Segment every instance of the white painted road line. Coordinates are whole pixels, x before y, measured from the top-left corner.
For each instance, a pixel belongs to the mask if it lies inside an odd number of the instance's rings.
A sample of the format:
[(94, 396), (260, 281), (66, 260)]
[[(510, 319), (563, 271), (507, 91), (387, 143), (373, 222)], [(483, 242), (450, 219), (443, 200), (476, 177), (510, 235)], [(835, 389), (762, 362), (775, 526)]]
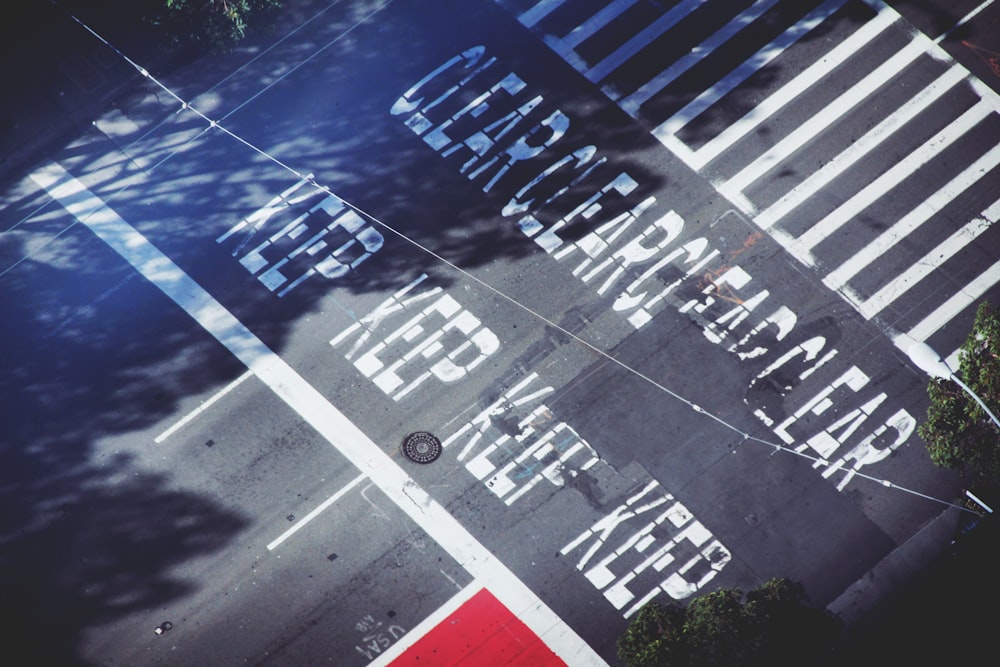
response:
[(837, 290), (866, 267), (928, 220), (942, 208), (950, 203), (1000, 163), (1000, 144), (982, 156), (859, 251), (824, 278), (822, 282), (832, 289)]
[(553, 11), (563, 4), (567, 0), (539, 0), (539, 2), (530, 9), (524, 12), (518, 17), (520, 22), (527, 27), (532, 27)]
[[(1000, 280), (1000, 261), (998, 261), (953, 295), (909, 331), (894, 338), (895, 345), (904, 351), (908, 351), (908, 346), (914, 341), (925, 341), (935, 332), (944, 326), (963, 310), (971, 305)], [(957, 356), (953, 354), (949, 358), (950, 365)]]
[(570, 33), (557, 42), (562, 50), (571, 50), (593, 35), (637, 2), (639, 0), (614, 0), (610, 4), (601, 9), (588, 19), (574, 28)]
[(713, 139), (696, 151), (692, 165), (696, 169), (700, 169), (717, 157), (761, 123), (771, 117), (861, 50), (864, 46), (871, 42), (897, 20), (898, 16), (886, 8), (819, 60), (808, 67)]
[(604, 665), (608, 664), (532, 591), (470, 533), (373, 441), (186, 273), (62, 167), (51, 162), (30, 175), (33, 180), (194, 319), (251, 370), (270, 389), (373, 482), (393, 502), (476, 579), (483, 581), (503, 604), (522, 621), (568, 665)]
[(368, 478), (365, 474), (360, 474), (314, 509), (277, 538), (267, 545), (267, 550), (272, 551), (325, 510), (350, 491), (362, 481)]
[(791, 243), (788, 249), (794, 256), (805, 264), (811, 266), (815, 263), (812, 253), (814, 247), (829, 237), (875, 202), (884, 196), (964, 135), (992, 112), (988, 104), (980, 101), (885, 172), (870, 182), (861, 190), (830, 213)]
[(755, 217), (755, 223), (763, 229), (767, 229), (817, 193), (834, 179), (870, 153), (944, 94), (965, 77), (967, 73), (962, 67), (953, 66), (888, 116), (817, 171)]
[(856, 303), (859, 311), (866, 319), (870, 319), (887, 307), (933, 271), (964, 248), (992, 226), (1000, 216), (1000, 199), (980, 215), (969, 222), (931, 250), (867, 299), (858, 299)]
[(166, 430), (154, 439), (154, 443), (159, 444), (166, 440), (168, 437), (189, 423), (223, 397), (238, 386), (244, 381), (253, 375), (251, 371), (246, 371), (235, 380), (211, 397), (205, 401), (198, 407), (189, 413)]
[(597, 83), (625, 62), (708, 0), (683, 0), (618, 48), (584, 73), (585, 77), (592, 82)]
[(778, 0), (757, 0), (752, 6), (734, 18), (699, 45), (641, 86), (634, 92), (620, 101), (621, 108), (634, 117), (638, 114), (640, 106), (710, 54), (736, 34), (749, 26), (775, 4)]
[(428, 616), (399, 640), (379, 655), (376, 659), (369, 663), (367, 667), (386, 667), (402, 655), (418, 641), (442, 622), (484, 588), (481, 582), (473, 581), (457, 593), (444, 604)]
[(731, 72), (712, 86), (706, 89), (688, 104), (654, 129), (652, 134), (658, 138), (662, 135), (673, 135), (699, 115), (768, 64), (829, 17), (844, 4), (847, 0), (827, 0), (809, 14), (788, 28), (770, 42), (744, 61)]
[(799, 149), (870, 96), (929, 48), (928, 40), (922, 35), (913, 39), (903, 48), (818, 112), (730, 179), (723, 185), (726, 191), (740, 193), (763, 176), (780, 162)]

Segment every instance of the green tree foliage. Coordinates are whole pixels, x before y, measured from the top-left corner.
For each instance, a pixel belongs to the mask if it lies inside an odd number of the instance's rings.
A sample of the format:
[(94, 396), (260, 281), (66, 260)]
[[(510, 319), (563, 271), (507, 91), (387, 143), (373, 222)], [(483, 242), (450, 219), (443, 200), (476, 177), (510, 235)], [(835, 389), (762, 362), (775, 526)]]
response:
[(721, 589), (694, 599), (684, 608), (674, 602), (664, 605), (653, 603), (644, 606), (617, 643), (618, 655), (629, 667), (742, 667), (825, 664), (840, 633), (840, 622), (828, 612), (808, 606), (805, 591), (801, 584), (785, 579), (772, 579), (744, 595), (739, 588)]
[[(925, 442), (931, 459), (936, 465), (971, 473), (975, 483), (1000, 483), (1000, 431), (980, 405), (957, 384), (951, 380), (933, 379), (927, 389), (931, 403), (928, 409), (926, 422), (919, 427), (918, 432)], [(1000, 314), (985, 301), (978, 309), (972, 330), (960, 350), (958, 375), (987, 405), (995, 415), (1000, 409)]]
[(194, 42), (218, 51), (229, 49), (243, 38), (252, 20), (281, 6), (283, 0), (162, 0), (162, 8), (151, 15), (150, 20), (155, 24), (164, 27), (176, 42)]
[(675, 603), (664, 605), (654, 603), (646, 605), (641, 609), (617, 643), (618, 655), (631, 667), (678, 667), (688, 664), (683, 638), (685, 615), (684, 609)]

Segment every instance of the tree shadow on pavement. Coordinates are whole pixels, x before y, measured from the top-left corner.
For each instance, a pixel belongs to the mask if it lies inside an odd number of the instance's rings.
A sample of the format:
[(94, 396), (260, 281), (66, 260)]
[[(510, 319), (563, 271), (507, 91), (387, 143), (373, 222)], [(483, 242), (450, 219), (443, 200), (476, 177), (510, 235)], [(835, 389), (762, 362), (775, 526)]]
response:
[[(118, 109), (130, 123), (120, 136), (91, 130), (56, 158), (125, 219), (205, 286), (278, 354), (287, 350), (296, 325), (324, 307), (335, 290), (371, 302), (427, 272), (435, 285), (452, 286), (461, 274), (377, 224), (381, 221), (467, 272), (483, 271), (498, 262), (514, 264), (537, 257), (540, 249), (502, 211), (521, 186), (558, 158), (590, 144), (613, 155), (601, 179), (625, 171), (640, 184), (639, 196), (671, 186), (662, 168), (663, 148), (641, 127), (596, 91), (586, 96), (564, 80), (581, 76), (520, 30), (515, 20), (494, 3), (441, 3), (409, 18), (379, 14), (366, 21), (373, 2), (343, 2), (293, 39), (282, 40), (308, 13), (290, 15), (283, 27), (224, 56), (213, 56), (168, 76), (209, 117), (364, 211), (385, 237), (386, 249), (340, 279), (311, 278), (282, 299), (250, 277), (217, 238), (295, 183), (297, 176), (206, 122), (147, 84), (121, 97)], [(23, 664), (73, 664), (82, 661), (80, 645), (87, 633), (114, 620), (149, 612), (149, 633), (162, 620), (152, 612), (192, 593), (192, 583), (173, 575), (172, 569), (199, 556), (223, 553), (251, 520), (209, 498), (175, 486), (173, 477), (144, 469), (129, 452), (116, 452), (111, 445), (176, 414), (183, 399), (220, 387), (244, 369), (82, 225), (68, 226), (62, 211), (33, 188), (9, 190), (0, 244), (0, 341), (0, 402), (7, 418), (0, 446), (0, 505), (2, 509), (0, 573), (4, 606), (18, 614), (18, 622), (4, 627), (10, 654), (23, 656)], [(497, 76), (516, 71), (543, 100), (531, 118), (538, 120), (558, 109), (571, 118), (571, 130), (556, 148), (515, 167), (494, 189), (461, 173), (462, 155), (442, 157), (389, 111), (394, 101), (435, 66), (482, 41), (502, 61)], [(594, 193), (595, 180), (578, 184), (543, 214), (547, 226)], [(579, 239), (589, 228), (571, 225), (561, 233), (566, 240)], [(559, 320), (564, 303), (545, 314)], [(148, 111), (137, 105), (154, 97)], [(607, 218), (620, 212), (608, 203)]]
[[(3, 628), (7, 650), (25, 664), (85, 664), (95, 659), (93, 635), (116, 623), (142, 624), (151, 639), (162, 609), (194, 595), (202, 584), (179, 573), (192, 559), (224, 553), (252, 519), (147, 464), (148, 429), (177, 414), (183, 399), (217, 389), (244, 370), (231, 356), (81, 224), (73, 224), (63, 209), (26, 181), (5, 191), (0, 245), (3, 316), (0, 320), (0, 404), (5, 405), (0, 472), (0, 591), (9, 621)], [(334, 192), (468, 271), (536, 255), (538, 248), (499, 213), (513, 191), (482, 192), (482, 182), (472, 183), (388, 113), (391, 103), (436, 63), (430, 58), (373, 89), (367, 77), (392, 78), (378, 70), (385, 64), (431, 48), (432, 33), (402, 24), (393, 29), (412, 32), (410, 44), (390, 40), (374, 51), (375, 26), (365, 25), (344, 39), (370, 3), (344, 3), (344, 12), (328, 18), (315, 38), (305, 35), (277, 44), (281, 32), (225, 56), (213, 56), (179, 75), (185, 90), (209, 92), (198, 100), (213, 117), (229, 115), (224, 124), (331, 188)], [(321, 308), (332, 288), (378, 297), (426, 271), (438, 285), (453, 285), (459, 275), (435, 258), (382, 230), (393, 251), (379, 253), (368, 266), (333, 284), (317, 278), (282, 300), (258, 284), (215, 241), (220, 234), (295, 182), (295, 176), (205, 123), (147, 83), (120, 96), (114, 108), (130, 123), (122, 137), (91, 128), (54, 158), (190, 273), (213, 284), (212, 293), (230, 306), (273, 350), (283, 352), (298, 321)], [(656, 144), (608, 103), (585, 104), (555, 84), (561, 71), (537, 76), (530, 84), (547, 98), (537, 118), (558, 107), (590, 134), (569, 138), (559, 155), (595, 140), (623, 156), (617, 165), (654, 191), (665, 182), (647, 163), (628, 157)], [(540, 43), (526, 53), (494, 45), (509, 67), (526, 72), (531, 59), (547, 52)], [(488, 4), (472, 19), (484, 25), (501, 18), (511, 30), (517, 25), (498, 8)], [(474, 44), (458, 34), (451, 43), (434, 47), (445, 58)], [(240, 109), (276, 76), (290, 84)], [(306, 60), (324, 44), (329, 52), (287, 77), (275, 73)], [(512, 172), (512, 184), (547, 165), (537, 160)], [(320, 81), (336, 94), (316, 97), (309, 81)], [(577, 202), (593, 193), (592, 183), (569, 194)], [(457, 27), (464, 20), (460, 12), (437, 9)], [(259, 66), (243, 67), (254, 56), (266, 52)], [(565, 213), (568, 204), (547, 212), (554, 217)], [(436, 19), (422, 16), (426, 28)]]
[[(222, 380), (235, 366), (214, 360), (206, 340), (185, 340), (182, 333), (170, 334), (170, 318), (147, 317), (150, 288), (119, 269), (109, 269), (94, 254), (94, 242), (85, 237), (78, 250), (90, 256), (91, 271), (82, 271), (72, 262), (55, 277), (53, 267), (26, 262), (4, 279), (0, 392), (4, 423), (0, 444), (0, 593), (5, 620), (2, 627), (5, 648), (21, 665), (81, 665), (80, 643), (84, 632), (133, 614), (148, 618), (149, 632), (162, 621), (158, 610), (190, 593), (196, 584), (172, 572), (179, 564), (224, 548), (247, 524), (247, 519), (199, 493), (176, 486), (170, 478), (138, 464), (133, 453), (99, 441), (125, 436), (167, 412), (178, 396)], [(179, 371), (172, 360), (179, 353), (205, 369), (199, 378)], [(84, 307), (66, 312), (62, 307), (75, 292), (83, 296)], [(143, 339), (164, 341), (162, 347), (144, 343)]]

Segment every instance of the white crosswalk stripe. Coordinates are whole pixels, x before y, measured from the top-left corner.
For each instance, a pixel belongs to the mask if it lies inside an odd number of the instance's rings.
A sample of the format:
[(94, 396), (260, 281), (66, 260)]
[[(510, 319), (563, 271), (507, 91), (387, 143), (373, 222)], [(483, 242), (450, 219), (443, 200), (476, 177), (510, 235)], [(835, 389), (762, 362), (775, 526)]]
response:
[(769, 63), (826, 19), (844, 4), (845, 0), (827, 0), (802, 20), (794, 24), (714, 85), (706, 90), (667, 120), (656, 127), (653, 131), (654, 136), (671, 135), (681, 130), (684, 126)]
[(986, 173), (1000, 164), (1000, 144), (969, 166), (902, 218), (839, 267), (824, 278), (823, 282), (832, 289), (838, 289), (846, 283), (859, 272), (905, 238), (913, 231), (926, 222), (939, 210), (956, 198)]
[[(898, 346), (933, 337), (975, 307), (975, 301), (998, 291), (1000, 263), (993, 263), (962, 287), (924, 288), (927, 278), (950, 262), (962, 262), (961, 275), (970, 275), (970, 246), (996, 242), (989, 234), (1000, 215), (1000, 202), (983, 207), (983, 191), (1000, 191), (1000, 97), (949, 57), (936, 40), (916, 31), (882, 0), (816, 0), (789, 19), (792, 4), (776, 0), (643, 2), (658, 15), (639, 26), (620, 19), (639, 0), (611, 0), (600, 4), (585, 0), (495, 0), (502, 5), (520, 2), (513, 14), (632, 117), (649, 124), (652, 135), (690, 167), (702, 174), (795, 258), (819, 273), (825, 285), (841, 294), (866, 319), (877, 321)], [(768, 72), (779, 84), (749, 107), (755, 76)], [(949, 149), (979, 145), (979, 157), (966, 164), (940, 159)], [(711, 56), (714, 75), (693, 90), (686, 74)], [(901, 218), (882, 220), (876, 229), (851, 223), (862, 216), (878, 218), (885, 209), (908, 211)], [(667, 44), (677, 57), (650, 71), (648, 55)], [(878, 274), (879, 260), (891, 252), (899, 269), (893, 277)], [(707, 39), (688, 27), (704, 20), (712, 10), (715, 29)], [(835, 147), (829, 157), (814, 156), (803, 169), (804, 156), (820, 143)], [(931, 229), (932, 247), (906, 241), (919, 229)], [(754, 42), (755, 25), (769, 21), (771, 40)], [(829, 47), (817, 50), (816, 41), (803, 39), (823, 27)], [(801, 68), (787, 54), (809, 42)], [(887, 165), (882, 157), (888, 148), (905, 156)], [(940, 215), (944, 208), (967, 211), (962, 219)], [(816, 198), (824, 200), (816, 221), (809, 221)], [(976, 254), (977, 262), (996, 259), (995, 251)], [(573, 12), (579, 12), (577, 27), (567, 31), (566, 27)], [(730, 63), (728, 70), (717, 64), (722, 52)], [(906, 325), (889, 306), (907, 312)], [(545, 20), (559, 7), (559, 22)], [(863, 183), (855, 190), (839, 184)], [(602, 46), (588, 51), (591, 39)], [(748, 109), (736, 118), (731, 109)], [(861, 130), (844, 128), (865, 122)], [(845, 248), (860, 248), (844, 257)], [(957, 324), (963, 332), (971, 322)]]
[(613, 52), (584, 72), (585, 76), (592, 82), (599, 82), (624, 63), (699, 7), (708, 0), (684, 0), (642, 30)]
[[(909, 331), (897, 337), (897, 341), (904, 341), (906, 345), (912, 340), (921, 341), (926, 340), (935, 332), (961, 312), (969, 307), (984, 295), (988, 289), (1000, 281), (1000, 261), (997, 261), (928, 315)], [(950, 356), (948, 361), (950, 365), (954, 363), (954, 356)]]
[(963, 136), (972, 127), (989, 115), (990, 107), (981, 101), (874, 180), (854, 196), (846, 201), (786, 247), (797, 259), (809, 265), (815, 264), (811, 249), (830, 236), (885, 194), (911, 176), (948, 146)]
[[(636, 115), (641, 105), (695, 65), (739, 32), (747, 28), (778, 2), (775, 0), (758, 0), (751, 7), (736, 17), (689, 53), (659, 73), (632, 93), (621, 100), (620, 105), (624, 110), (632, 115)], [(616, 98), (612, 88), (611, 98)]]
[(530, 27), (534, 25), (543, 19), (568, 0), (540, 0), (537, 4), (530, 9), (519, 16), (519, 19), (523, 25)]
[(818, 135), (822, 130), (837, 121), (864, 101), (925, 51), (927, 47), (927, 40), (918, 37), (866, 76), (857, 84), (828, 104), (823, 110), (816, 114), (730, 179), (723, 186), (725, 191), (740, 193), (751, 184)]
[(756, 223), (763, 228), (768, 228), (813, 196), (834, 179), (880, 146), (898, 130), (956, 85), (965, 76), (963, 68), (951, 67), (930, 85), (908, 101), (825, 165), (764, 210), (755, 216)]
[(1000, 216), (1000, 199), (978, 216), (967, 223), (927, 253), (903, 272), (866, 299), (859, 299), (852, 293), (851, 295), (862, 315), (869, 319), (887, 307), (917, 283), (925, 278), (990, 228)]
[(700, 169), (719, 156), (739, 139), (776, 114), (868, 44), (874, 40), (896, 21), (897, 17), (891, 12), (884, 10), (819, 60), (801, 73), (697, 151), (695, 161), (688, 164), (693, 168)]

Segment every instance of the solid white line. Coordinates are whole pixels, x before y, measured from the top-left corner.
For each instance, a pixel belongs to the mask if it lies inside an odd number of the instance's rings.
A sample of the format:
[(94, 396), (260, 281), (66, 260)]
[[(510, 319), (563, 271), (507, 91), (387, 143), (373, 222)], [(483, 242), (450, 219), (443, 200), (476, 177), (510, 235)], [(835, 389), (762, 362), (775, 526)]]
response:
[(1000, 216), (1000, 199), (980, 214), (914, 263), (906, 270), (881, 288), (867, 299), (858, 304), (858, 312), (868, 320), (888, 306), (949, 259), (991, 227)]
[(674, 134), (723, 97), (764, 67), (816, 27), (841, 7), (847, 0), (827, 0), (823, 4), (791, 26), (711, 87), (705, 90), (688, 104), (653, 130), (654, 136)]
[(550, 35), (543, 36), (543, 41), (568, 63), (581, 73), (587, 69), (587, 62), (574, 51), (575, 47), (590, 37), (603, 27), (618, 17), (639, 0), (615, 0), (611, 4), (606, 6), (588, 19), (574, 28), (564, 37), (560, 38)]
[(682, 141), (673, 134), (653, 134), (654, 137), (677, 157), (690, 167), (694, 172), (698, 170), (694, 159), (696, 154)]
[(998, 261), (953, 295), (946, 301), (905, 334), (896, 337), (897, 346), (903, 341), (908, 344), (914, 341), (924, 341), (950, 321), (962, 311), (976, 301), (1000, 280), (1000, 261)]
[(632, 116), (637, 115), (640, 106), (666, 87), (677, 78), (706, 57), (736, 34), (749, 26), (775, 4), (778, 0), (757, 0), (752, 6), (734, 18), (690, 52), (659, 73), (641, 86), (634, 92), (621, 100), (620, 107)]
[(178, 430), (190, 422), (216, 402), (227, 394), (252, 375), (251, 371), (247, 371), (204, 402), (155, 438), (153, 443), (160, 444)]
[(835, 290), (846, 284), (849, 280), (929, 219), (943, 207), (948, 204), (1000, 163), (1000, 145), (997, 145), (973, 163), (862, 249), (823, 279), (824, 284)]
[(550, 13), (566, 2), (566, 0), (540, 0), (538, 3), (518, 16), (518, 21), (528, 28), (532, 27), (547, 16)]
[(837, 156), (758, 215), (754, 222), (763, 229), (769, 228), (779, 220), (816, 193), (874, 149), (965, 77), (967, 73), (963, 67), (953, 66), (873, 128)]
[(708, 143), (701, 147), (695, 154), (694, 168), (700, 169), (714, 159), (758, 125), (771, 117), (854, 55), (896, 21), (898, 17), (895, 13), (885, 9), (833, 49), (822, 58), (804, 70)]
[(369, 663), (367, 667), (387, 667), (394, 660), (398, 658), (422, 638), (484, 588), (481, 582), (473, 581), (451, 598), (412, 629), (408, 630), (402, 638), (383, 652), (373, 661)]
[(571, 49), (577, 46), (623, 13), (639, 0), (614, 0), (611, 4), (607, 5), (581, 24), (576, 27), (567, 35), (559, 41), (563, 47)]
[(938, 155), (992, 112), (988, 104), (980, 101), (908, 155), (902, 159), (810, 228), (793, 242), (789, 249), (792, 254), (808, 265), (815, 264), (811, 252), (813, 248), (894, 188)]
[(492, 592), (563, 660), (569, 665), (606, 665), (605, 661), (513, 573), (488, 550), (372, 440), (196, 282), (81, 183), (57, 164), (51, 162), (30, 175), (32, 179), (194, 319), (242, 362), (281, 399), (363, 473), (407, 515), (474, 577), (489, 585)]
[(592, 82), (598, 82), (625, 62), (708, 0), (683, 0), (638, 33), (584, 73), (586, 78)]
[(950, 34), (969, 21), (992, 4), (996, 0), (985, 0), (982, 3), (971, 11), (950, 28), (935, 39), (935, 43), (939, 43), (945, 39)]
[(726, 182), (726, 189), (742, 192), (780, 162), (788, 157), (866, 99), (885, 83), (899, 74), (901, 70), (927, 50), (928, 44), (925, 37), (919, 36), (912, 40), (903, 48), (830, 103), (804, 123)]
[(360, 474), (314, 509), (277, 538), (267, 545), (267, 550), (272, 551), (322, 512), (329, 507), (346, 494), (362, 481), (368, 478), (365, 474)]

